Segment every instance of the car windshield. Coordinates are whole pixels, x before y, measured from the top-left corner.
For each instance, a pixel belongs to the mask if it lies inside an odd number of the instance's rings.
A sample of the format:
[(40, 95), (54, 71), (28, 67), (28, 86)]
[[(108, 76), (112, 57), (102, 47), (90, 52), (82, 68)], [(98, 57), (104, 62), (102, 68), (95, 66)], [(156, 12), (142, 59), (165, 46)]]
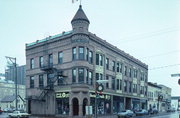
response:
[(124, 111), (120, 111), (122, 112), (126, 112), (126, 110), (122, 110)]
[(12, 113), (18, 114), (19, 112), (20, 111), (15, 111)]
[(20, 113), (25, 113), (25, 111), (20, 111)]

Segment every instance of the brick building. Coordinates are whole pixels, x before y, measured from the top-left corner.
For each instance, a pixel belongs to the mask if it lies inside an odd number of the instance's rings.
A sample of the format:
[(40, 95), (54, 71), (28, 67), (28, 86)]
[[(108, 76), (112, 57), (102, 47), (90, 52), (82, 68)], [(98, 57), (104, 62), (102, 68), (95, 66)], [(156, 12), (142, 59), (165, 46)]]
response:
[(85, 106), (90, 105), (94, 115), (95, 109), (95, 86), (96, 80), (108, 80), (108, 83), (103, 83), (105, 89), (100, 97), (99, 95), (97, 109), (98, 114), (112, 114), (125, 109), (132, 109), (147, 108), (147, 84), (148, 66), (135, 58), (88, 31), (88, 29), (90, 22), (84, 12), (81, 5), (80, 5), (78, 10), (71, 22), (72, 26), (72, 31), (62, 33), (54, 36), (50, 36), (46, 38), (26, 45), (26, 74), (27, 100), (28, 98), (27, 107), (28, 111), (32, 114), (42, 115), (50, 115), (57, 116), (61, 115), (74, 116), (81, 116), (85, 115)]

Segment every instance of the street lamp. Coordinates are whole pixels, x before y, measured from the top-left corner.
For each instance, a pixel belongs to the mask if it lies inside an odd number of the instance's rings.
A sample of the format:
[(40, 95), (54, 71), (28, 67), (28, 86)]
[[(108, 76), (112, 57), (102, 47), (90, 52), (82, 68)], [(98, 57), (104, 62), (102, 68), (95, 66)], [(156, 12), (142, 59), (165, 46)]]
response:
[(6, 56), (5, 58), (9, 60), (13, 65), (15, 69), (15, 78), (14, 76), (15, 80), (15, 107), (17, 111), (17, 101), (18, 103), (17, 98), (17, 71), (16, 58)]
[(103, 86), (103, 85), (99, 83), (105, 83), (109, 81), (107, 80), (96, 80), (95, 87), (95, 118), (97, 118), (97, 92), (100, 91), (102, 92), (104, 87)]

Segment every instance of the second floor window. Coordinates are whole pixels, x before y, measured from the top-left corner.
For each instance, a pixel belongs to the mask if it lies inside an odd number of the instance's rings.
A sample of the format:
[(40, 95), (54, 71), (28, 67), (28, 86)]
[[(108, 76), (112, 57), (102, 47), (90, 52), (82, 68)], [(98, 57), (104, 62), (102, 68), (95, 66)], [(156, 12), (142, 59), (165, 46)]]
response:
[(129, 82), (129, 91), (131, 94), (132, 90), (132, 82)]
[(79, 80), (79, 83), (84, 83), (84, 69), (83, 68), (79, 68), (78, 70), (78, 74), (79, 78), (78, 76)]
[(44, 84), (43, 75), (39, 75), (39, 88), (43, 88), (44, 86)]
[(80, 60), (84, 60), (84, 47), (79, 47), (79, 58)]
[(127, 81), (124, 81), (124, 92), (127, 92)]
[(90, 49), (86, 48), (86, 59), (88, 62), (89, 58), (89, 50)]
[(34, 76), (31, 76), (30, 79), (30, 88), (34, 88)]
[(107, 74), (106, 79), (108, 82), (106, 84), (106, 88), (109, 88), (109, 76)]
[(34, 58), (31, 58), (30, 61), (30, 69), (34, 69)]
[(53, 66), (53, 55), (51, 53), (49, 56), (49, 66)]
[(63, 62), (63, 52), (59, 52), (58, 54), (58, 58), (59, 64), (62, 64)]
[(89, 72), (89, 76), (90, 84), (93, 85), (93, 74), (90, 70)]
[(86, 83), (89, 84), (89, 71), (90, 70), (86, 69)]
[(43, 57), (42, 55), (39, 59), (39, 66), (42, 67), (43, 67), (44, 61)]
[(112, 90), (115, 90), (115, 79), (116, 78), (112, 77)]
[(120, 90), (119, 82), (120, 82), (118, 78), (117, 80), (117, 84), (115, 85), (117, 85), (116, 89), (119, 90)]
[(72, 82), (75, 83), (76, 81), (76, 69), (73, 69), (72, 72)]

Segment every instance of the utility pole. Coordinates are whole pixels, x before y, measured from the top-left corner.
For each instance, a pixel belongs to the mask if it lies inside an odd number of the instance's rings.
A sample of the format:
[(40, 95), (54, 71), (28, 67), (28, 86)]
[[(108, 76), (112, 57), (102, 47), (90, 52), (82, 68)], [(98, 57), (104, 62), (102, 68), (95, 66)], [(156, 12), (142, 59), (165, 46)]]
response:
[(15, 69), (15, 77), (14, 75), (15, 83), (15, 107), (17, 111), (17, 106), (18, 102), (17, 97), (17, 69), (16, 58), (6, 56), (6, 59), (10, 60), (13, 65)]

